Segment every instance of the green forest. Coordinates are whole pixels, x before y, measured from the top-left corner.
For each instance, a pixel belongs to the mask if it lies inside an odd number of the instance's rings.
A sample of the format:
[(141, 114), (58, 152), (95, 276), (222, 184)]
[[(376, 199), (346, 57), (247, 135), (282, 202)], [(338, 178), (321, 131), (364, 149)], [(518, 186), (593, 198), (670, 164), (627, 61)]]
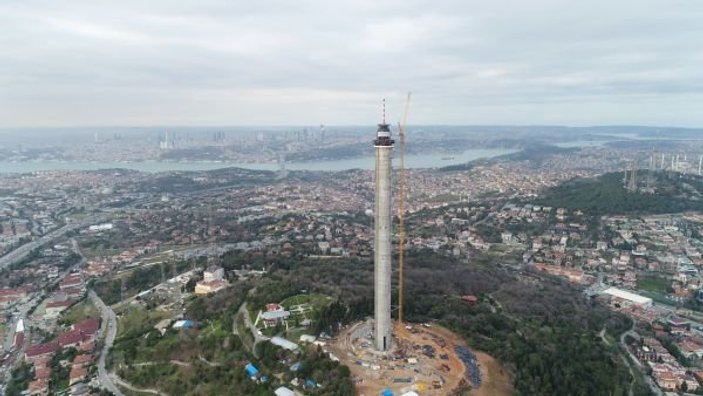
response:
[[(236, 282), (225, 291), (210, 296), (193, 298), (186, 307), (186, 317), (196, 321), (197, 325), (194, 329), (177, 330), (169, 328), (162, 333), (153, 327), (159, 314), (147, 315), (145, 320), (130, 320), (131, 315), (144, 317), (144, 313), (130, 314), (130, 311), (139, 311), (143, 308), (131, 308), (122, 313), (124, 321), (128, 321), (124, 331), (119, 333), (107, 362), (110, 368), (116, 370), (119, 376), (139, 387), (158, 389), (172, 395), (219, 395), (232, 394), (233, 389), (238, 390), (235, 394), (269, 396), (277, 386), (284, 385), (294, 378), (313, 379), (321, 387), (311, 390), (306, 394), (324, 396), (353, 396), (353, 386), (348, 368), (331, 361), (316, 347), (307, 348), (299, 354), (286, 351), (269, 343), (260, 343), (254, 352), (241, 338), (247, 338), (245, 333), (234, 334), (234, 319), (237, 311), (244, 301), (248, 290), (253, 290), (253, 283)], [(253, 363), (267, 379), (253, 382), (247, 375), (244, 368), (248, 362)], [(301, 368), (296, 372), (290, 371), (290, 365), (299, 362)]]
[[(406, 263), (406, 319), (414, 323), (435, 322), (453, 330), (475, 348), (495, 356), (512, 375), (517, 395), (602, 395), (625, 396), (632, 389), (634, 395), (649, 395), (648, 391), (634, 382), (617, 349), (604, 343), (598, 334), (604, 328), (610, 336), (616, 337), (631, 325), (629, 319), (585, 299), (579, 291), (565, 281), (536, 273), (513, 273), (479, 257), (470, 264), (427, 250), (408, 252)], [(168, 392), (179, 390), (185, 394), (200, 394), (219, 391), (235, 384), (251, 394), (270, 394), (270, 386), (259, 385), (247, 379), (243, 371), (244, 362), (254, 361), (266, 372), (272, 374), (282, 369), (279, 362), (290, 358), (277, 349), (258, 348), (258, 358), (247, 346), (251, 337), (233, 336), (235, 315), (243, 301), (254, 307), (302, 293), (317, 293), (330, 296), (334, 301), (320, 311), (315, 331), (334, 334), (340, 326), (372, 315), (372, 264), (368, 260), (345, 258), (321, 260), (299, 255), (285, 258), (275, 254), (233, 252), (222, 258), (220, 262), (228, 272), (242, 267), (267, 268), (269, 272), (261, 279), (234, 282), (228, 290), (212, 296), (193, 299), (187, 306), (186, 316), (199, 322), (198, 329), (177, 331), (169, 329), (163, 334), (155, 330), (152, 322), (131, 328), (117, 338), (109, 363), (124, 378), (138, 386), (155, 387)], [(349, 372), (312, 349), (298, 358), (306, 362), (304, 372), (325, 385), (314, 394), (339, 395), (350, 394)], [(465, 293), (479, 296), (479, 303), (470, 307), (460, 299)], [(174, 365), (171, 361), (186, 362), (188, 367)], [(135, 280), (134, 289), (145, 286)]]
[[(624, 188), (623, 183), (624, 176), (622, 172), (608, 173), (596, 178), (586, 179), (575, 179), (549, 189), (537, 203), (542, 205), (573, 210), (579, 209), (592, 216), (645, 213), (654, 214), (682, 212), (688, 210), (703, 210), (702, 194), (703, 190), (703, 182), (700, 177), (666, 173), (656, 173), (651, 176), (650, 183), (654, 192), (630, 191)], [(647, 172), (643, 170), (639, 172), (641, 180), (640, 186), (647, 186)]]
[[(629, 328), (630, 320), (586, 300), (580, 292), (564, 281), (536, 274), (514, 275), (492, 265), (465, 264), (429, 251), (409, 252), (406, 268), (406, 318), (412, 322), (434, 321), (451, 329), (465, 338), (471, 346), (495, 356), (515, 375), (514, 386), (518, 395), (627, 395), (630, 388), (631, 377), (617, 350), (604, 344), (597, 333), (603, 328), (613, 336)], [(372, 265), (366, 261), (351, 259), (318, 261), (302, 258), (280, 261), (273, 257), (250, 257), (252, 263), (261, 260), (272, 264), (271, 272), (260, 283), (248, 299), (257, 304), (270, 300), (276, 301), (304, 290), (332, 296), (337, 300), (322, 312), (317, 330), (334, 333), (338, 326), (372, 315)], [(468, 306), (459, 297), (465, 294), (479, 295), (480, 304)], [(227, 266), (236, 266), (247, 259), (240, 256), (225, 261)], [(648, 395), (648, 390), (635, 388), (635, 395)]]

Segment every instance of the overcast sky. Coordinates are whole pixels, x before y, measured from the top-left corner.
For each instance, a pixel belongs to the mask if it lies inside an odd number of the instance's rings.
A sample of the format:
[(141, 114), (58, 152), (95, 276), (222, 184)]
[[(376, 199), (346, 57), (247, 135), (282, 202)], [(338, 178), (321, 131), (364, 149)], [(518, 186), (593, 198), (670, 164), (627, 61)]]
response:
[(0, 0), (0, 127), (28, 126), (145, 125), (254, 125), (375, 124), (380, 97), (388, 97), (391, 121), (399, 120), (407, 90), (414, 92), (409, 121), (416, 124), (548, 124), (581, 125), (624, 124), (703, 126), (703, 0), (461, 0), (457, 1), (303, 0), (126, 0), (112, 1), (88, 0)]

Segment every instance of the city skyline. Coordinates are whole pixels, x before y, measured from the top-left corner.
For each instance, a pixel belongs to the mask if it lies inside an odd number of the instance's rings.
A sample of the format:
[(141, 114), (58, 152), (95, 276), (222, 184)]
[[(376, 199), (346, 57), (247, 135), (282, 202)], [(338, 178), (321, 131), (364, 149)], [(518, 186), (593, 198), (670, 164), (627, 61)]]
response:
[(696, 17), (703, 12), (703, 5), (686, 1), (619, 2), (617, 6), (601, 1), (575, 5), (545, 0), (534, 2), (501, 1), (485, 4), (417, 2), (303, 3), (232, 4), (221, 2), (172, 2), (80, 4), (63, 2), (8, 2), (0, 5), (1, 63), (0, 127), (203, 125), (362, 125), (376, 116), (378, 97), (388, 97), (390, 113), (399, 114), (404, 93), (411, 89), (417, 95), (413, 119), (417, 124), (586, 125), (623, 124), (693, 127), (703, 125), (703, 117), (696, 109), (703, 98), (702, 45), (703, 30)]

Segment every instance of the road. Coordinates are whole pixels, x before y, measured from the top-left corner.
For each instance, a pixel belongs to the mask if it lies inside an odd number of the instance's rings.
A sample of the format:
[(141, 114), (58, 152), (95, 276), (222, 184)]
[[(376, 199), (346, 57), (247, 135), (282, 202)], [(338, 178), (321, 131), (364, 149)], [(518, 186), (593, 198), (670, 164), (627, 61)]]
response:
[(148, 393), (156, 395), (164, 396), (168, 396), (167, 394), (159, 391), (155, 389), (145, 388), (139, 388), (116, 376), (112, 376), (111, 379), (118, 383), (122, 386), (134, 392), (143, 393)]
[(660, 389), (649, 375), (642, 373), (643, 369), (642, 365), (639, 361), (631, 352), (625, 341), (626, 337), (629, 336), (638, 340), (642, 337), (634, 331), (634, 320), (633, 324), (629, 330), (623, 333), (620, 337), (620, 345), (629, 356), (629, 361), (634, 363), (640, 371), (640, 373), (633, 373), (631, 364), (628, 364), (627, 359), (623, 356), (624, 361), (630, 368), (632, 375), (642, 375), (646, 383), (654, 394), (658, 396), (662, 396), (663, 395)]
[(102, 325), (100, 331), (100, 336), (105, 334), (103, 350), (101, 351), (98, 363), (98, 380), (103, 387), (117, 396), (125, 396), (117, 387), (112, 380), (105, 366), (107, 355), (112, 347), (116, 336), (117, 326), (116, 317), (114, 311), (101, 300), (93, 290), (90, 290), (88, 295), (92, 302), (100, 311), (102, 319)]
[[(247, 302), (244, 302), (240, 307), (237, 315), (243, 315), (244, 321), (245, 326), (249, 329), (251, 333), (254, 338), (254, 343), (252, 347), (252, 353), (256, 354), (256, 346), (259, 342), (268, 341), (270, 340), (270, 338), (261, 334), (257, 328), (253, 324), (249, 313), (247, 307)], [(234, 327), (236, 330), (236, 322)]]
[(0, 269), (10, 265), (24, 258), (34, 250), (62, 236), (68, 232), (78, 229), (103, 221), (105, 217), (91, 217), (82, 221), (68, 224), (45, 235), (34, 241), (25, 244), (11, 251), (0, 258)]

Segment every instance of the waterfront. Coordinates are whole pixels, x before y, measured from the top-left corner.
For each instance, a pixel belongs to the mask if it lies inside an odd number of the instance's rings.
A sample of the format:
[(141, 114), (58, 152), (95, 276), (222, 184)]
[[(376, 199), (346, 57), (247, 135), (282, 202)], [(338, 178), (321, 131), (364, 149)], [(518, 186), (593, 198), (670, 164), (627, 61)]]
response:
[[(281, 169), (277, 162), (263, 163), (208, 162), (166, 161), (118, 162), (85, 162), (77, 161), (73, 162), (49, 161), (30, 161), (16, 162), (0, 161), (0, 173), (26, 173), (57, 170), (74, 171), (109, 169), (128, 169), (151, 173), (173, 171), (202, 171), (232, 167), (236, 167), (255, 170), (266, 170), (275, 171)], [(451, 160), (445, 160), (446, 154), (423, 154), (406, 156), (406, 167), (411, 168), (430, 168), (458, 164), (482, 158), (490, 158), (512, 153), (518, 151), (510, 149), (473, 149), (453, 156)], [(372, 169), (374, 165), (373, 156), (347, 159), (286, 163), (285, 168), (289, 170), (330, 171), (339, 171), (351, 169)]]

